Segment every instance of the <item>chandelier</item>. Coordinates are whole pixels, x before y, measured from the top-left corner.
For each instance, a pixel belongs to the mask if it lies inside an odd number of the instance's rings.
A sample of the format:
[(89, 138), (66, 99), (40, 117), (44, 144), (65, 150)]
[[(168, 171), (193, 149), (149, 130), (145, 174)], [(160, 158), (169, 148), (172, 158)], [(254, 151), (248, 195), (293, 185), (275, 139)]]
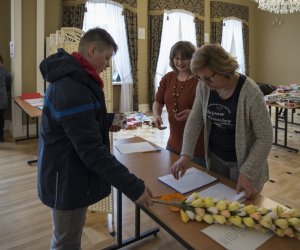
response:
[(279, 14), (286, 14), (300, 11), (300, 0), (256, 0), (254, 1), (258, 3), (258, 7), (259, 9), (274, 13)]

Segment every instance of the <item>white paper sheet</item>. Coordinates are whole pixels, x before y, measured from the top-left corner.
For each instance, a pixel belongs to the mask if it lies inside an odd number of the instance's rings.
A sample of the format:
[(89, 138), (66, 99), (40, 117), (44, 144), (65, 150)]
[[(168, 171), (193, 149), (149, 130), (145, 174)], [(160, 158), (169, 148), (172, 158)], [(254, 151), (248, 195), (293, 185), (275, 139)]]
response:
[(209, 175), (208, 174), (193, 167), (191, 168), (190, 168), (186, 171), (185, 175), (178, 180), (175, 179), (172, 174), (167, 175), (159, 177), (157, 178), (161, 181), (177, 191), (183, 194), (187, 193), (191, 191), (206, 185), (213, 182), (217, 180), (218, 179), (214, 177)]
[(218, 183), (198, 193), (203, 197), (205, 197), (210, 196), (214, 198), (222, 199), (226, 199), (231, 201), (235, 201), (236, 200), (240, 202), (242, 202), (246, 200), (246, 197), (243, 197), (243, 196), (239, 198), (235, 190), (221, 183)]
[(126, 154), (140, 152), (146, 152), (157, 151), (161, 151), (150, 144), (151, 143), (145, 142), (137, 142), (139, 143), (135, 143), (119, 144), (114, 146), (121, 152), (119, 153)]
[(35, 107), (43, 106), (44, 99), (42, 98), (36, 98), (32, 99), (29, 99), (23, 100), (28, 103), (32, 106), (37, 106)]
[(227, 249), (232, 250), (253, 250), (257, 248), (273, 236), (272, 233), (265, 233), (256, 231), (252, 229), (245, 228), (241, 228), (236, 226), (221, 225), (217, 224), (212, 224), (206, 228), (201, 231), (208, 236), (220, 244)]

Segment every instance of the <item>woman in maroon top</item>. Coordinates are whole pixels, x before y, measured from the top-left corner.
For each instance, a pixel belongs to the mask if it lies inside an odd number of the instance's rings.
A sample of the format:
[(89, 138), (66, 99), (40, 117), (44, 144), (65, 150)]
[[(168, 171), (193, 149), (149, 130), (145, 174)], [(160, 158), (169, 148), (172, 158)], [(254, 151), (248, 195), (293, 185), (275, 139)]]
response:
[[(175, 153), (180, 154), (182, 145), (184, 127), (191, 110), (195, 98), (195, 94), (198, 81), (193, 75), (190, 70), (190, 61), (195, 50), (195, 48), (193, 44), (187, 41), (178, 41), (171, 49), (169, 58), (170, 60), (170, 65), (174, 71), (168, 73), (162, 77), (158, 88), (153, 105), (154, 121), (155, 125), (158, 129), (162, 129), (163, 120), (161, 116), (164, 105), (166, 105), (170, 127), (170, 133), (167, 145), (167, 149)], [(203, 132), (202, 132), (197, 144), (194, 154), (194, 161), (204, 166), (206, 165), (205, 161), (203, 139)]]

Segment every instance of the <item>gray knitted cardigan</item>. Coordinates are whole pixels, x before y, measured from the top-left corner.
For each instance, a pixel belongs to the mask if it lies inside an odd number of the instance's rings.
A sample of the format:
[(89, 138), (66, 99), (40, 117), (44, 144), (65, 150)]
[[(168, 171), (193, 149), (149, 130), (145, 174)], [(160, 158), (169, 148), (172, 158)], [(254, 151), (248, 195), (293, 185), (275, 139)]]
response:
[[(267, 107), (264, 101), (262, 93), (255, 82), (251, 79), (248, 76), (241, 90), (238, 102), (236, 121), (235, 143), (238, 167), (240, 172), (250, 179), (258, 192), (262, 190), (264, 183), (268, 180), (269, 176), (267, 158), (272, 146), (273, 135), (273, 131), (271, 122)], [(200, 132), (204, 124), (204, 139), (207, 168), (210, 169), (209, 160), (209, 149), (208, 145), (211, 126), (211, 122), (207, 118), (206, 114), (210, 90), (203, 82), (199, 82), (196, 93), (196, 97), (185, 127), (184, 134), (183, 145), (181, 155), (187, 155), (191, 157)]]

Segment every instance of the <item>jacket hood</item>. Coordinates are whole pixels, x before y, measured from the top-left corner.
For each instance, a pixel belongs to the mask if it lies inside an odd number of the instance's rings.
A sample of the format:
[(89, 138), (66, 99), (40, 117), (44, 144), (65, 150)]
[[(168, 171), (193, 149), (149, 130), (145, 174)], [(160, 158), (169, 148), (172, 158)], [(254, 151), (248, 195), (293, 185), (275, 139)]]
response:
[(72, 56), (62, 49), (59, 49), (57, 53), (50, 56), (43, 60), (40, 65), (40, 70), (42, 75), (44, 79), (45, 80), (49, 82), (54, 82), (54, 81), (63, 77), (67, 75), (77, 75), (83, 73), (83, 71), (78, 62)]

